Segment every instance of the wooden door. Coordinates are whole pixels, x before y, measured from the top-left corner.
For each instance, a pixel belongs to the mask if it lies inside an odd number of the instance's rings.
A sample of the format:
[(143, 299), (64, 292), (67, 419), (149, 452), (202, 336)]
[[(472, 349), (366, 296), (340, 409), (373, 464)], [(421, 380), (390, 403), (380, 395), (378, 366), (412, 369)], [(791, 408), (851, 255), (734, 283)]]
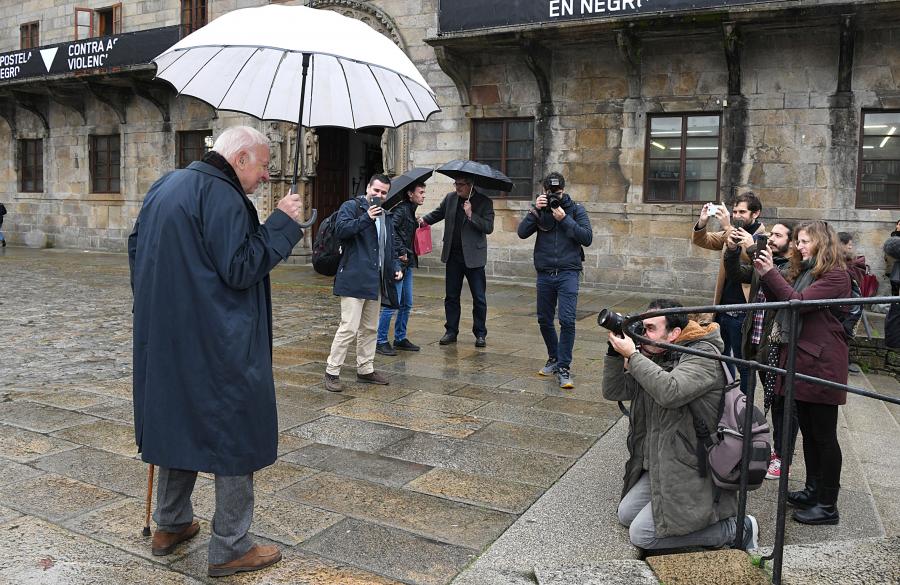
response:
[(339, 208), (342, 203), (348, 199), (348, 145), (349, 133), (347, 129), (333, 128), (322, 128), (315, 130), (319, 137), (319, 159), (316, 169), (314, 188), (313, 205), (318, 211), (318, 218), (313, 230), (313, 239), (322, 221)]

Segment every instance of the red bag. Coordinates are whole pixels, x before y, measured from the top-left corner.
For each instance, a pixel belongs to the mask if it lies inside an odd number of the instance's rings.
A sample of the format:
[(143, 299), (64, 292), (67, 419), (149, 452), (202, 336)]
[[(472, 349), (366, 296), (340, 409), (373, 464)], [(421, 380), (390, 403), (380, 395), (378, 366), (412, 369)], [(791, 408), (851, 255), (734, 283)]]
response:
[(870, 272), (870, 267), (866, 264), (866, 273), (862, 278), (861, 282), (858, 283), (860, 288), (860, 293), (862, 297), (875, 297), (878, 291), (879, 285), (877, 277)]
[(413, 248), (416, 255), (421, 256), (430, 253), (432, 250), (432, 242), (430, 225), (424, 224), (417, 228), (414, 235)]

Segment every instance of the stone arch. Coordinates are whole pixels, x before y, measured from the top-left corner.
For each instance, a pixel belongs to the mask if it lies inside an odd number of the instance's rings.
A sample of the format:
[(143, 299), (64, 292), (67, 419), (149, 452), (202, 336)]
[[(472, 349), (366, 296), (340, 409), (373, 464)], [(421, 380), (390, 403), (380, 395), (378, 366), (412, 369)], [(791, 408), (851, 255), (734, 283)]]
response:
[[(402, 50), (407, 53), (406, 43), (398, 26), (391, 16), (381, 9), (366, 2), (355, 0), (311, 0), (309, 6), (313, 8), (332, 10), (350, 18), (362, 21), (391, 40)], [(385, 128), (385, 137), (382, 141), (382, 151), (383, 167), (386, 173), (390, 175), (398, 174), (404, 171), (409, 161), (409, 132), (406, 125), (396, 129)]]

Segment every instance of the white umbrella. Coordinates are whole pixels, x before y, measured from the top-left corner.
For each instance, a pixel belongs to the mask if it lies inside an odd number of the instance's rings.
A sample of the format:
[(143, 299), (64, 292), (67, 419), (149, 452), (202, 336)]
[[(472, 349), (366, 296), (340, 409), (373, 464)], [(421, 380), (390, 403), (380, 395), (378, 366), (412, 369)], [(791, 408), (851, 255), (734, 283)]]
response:
[(407, 55), (389, 39), (362, 22), (331, 11), (298, 6), (268, 5), (229, 12), (189, 35), (154, 59), (158, 77), (172, 84), (178, 92), (203, 100), (217, 109), (241, 112), (262, 119), (298, 123), (293, 184), (297, 182), (301, 125), (309, 127), (332, 126), (356, 129), (369, 126), (396, 127), (411, 121), (424, 121), (439, 109), (433, 92)]

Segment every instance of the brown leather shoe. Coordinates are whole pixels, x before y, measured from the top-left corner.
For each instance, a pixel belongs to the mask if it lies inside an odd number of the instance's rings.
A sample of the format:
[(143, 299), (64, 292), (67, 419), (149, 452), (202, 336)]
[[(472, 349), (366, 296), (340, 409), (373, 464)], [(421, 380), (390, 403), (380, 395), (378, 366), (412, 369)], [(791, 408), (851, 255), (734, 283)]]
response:
[(208, 564), (208, 576), (213, 577), (219, 577), (232, 575), (239, 572), (249, 572), (256, 571), (274, 564), (282, 559), (282, 554), (276, 546), (264, 545), (255, 545), (245, 554), (239, 558), (224, 564)]
[(189, 526), (178, 532), (172, 533), (173, 532), (155, 531), (152, 540), (152, 554), (155, 556), (164, 556), (172, 553), (175, 548), (178, 544), (194, 537), (199, 532), (200, 526), (198, 521), (194, 520)]
[(388, 385), (389, 383), (388, 379), (382, 374), (376, 371), (366, 374), (357, 374), (357, 381), (364, 383), (383, 385)]

